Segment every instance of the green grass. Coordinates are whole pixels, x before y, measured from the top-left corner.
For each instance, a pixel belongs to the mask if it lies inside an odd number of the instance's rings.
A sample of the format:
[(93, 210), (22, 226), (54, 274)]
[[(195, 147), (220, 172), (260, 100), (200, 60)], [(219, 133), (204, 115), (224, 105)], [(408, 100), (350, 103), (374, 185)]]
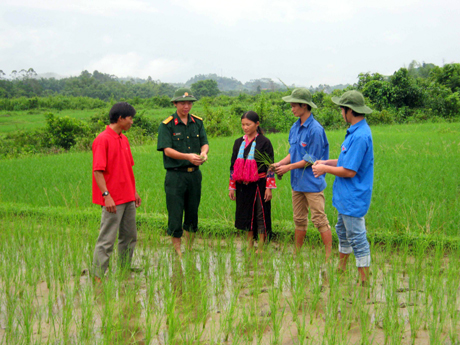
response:
[[(67, 116), (81, 120), (88, 120), (93, 115), (101, 112), (108, 113), (109, 108), (105, 109), (83, 110), (61, 110), (61, 111), (53, 109), (35, 109), (28, 111), (0, 111), (0, 135), (22, 130), (28, 131), (44, 127), (45, 125), (45, 114), (50, 113), (60, 117)], [(175, 112), (175, 108), (173, 106), (169, 108), (161, 108), (155, 109), (145, 108), (141, 106), (136, 107), (138, 112), (143, 114), (147, 117), (156, 121), (161, 121), (165, 119), (170, 115)], [(202, 106), (196, 104), (191, 112), (199, 116), (202, 111)]]
[[(318, 233), (310, 227), (308, 239), (299, 255), (294, 259), (292, 239), (293, 224), (289, 175), (278, 182), (273, 201), (274, 231), (281, 235), (265, 249), (261, 257), (246, 252), (244, 236), (233, 230), (235, 204), (228, 197), (229, 164), (234, 138), (211, 138), (209, 160), (203, 167), (203, 191), (200, 209), (200, 230), (193, 251), (185, 253), (182, 262), (176, 259), (170, 240), (165, 234), (166, 214), (162, 157), (153, 145), (133, 147), (137, 185), (143, 201), (137, 217), (139, 236), (133, 265), (143, 269), (142, 273), (124, 272), (118, 268), (116, 250), (102, 286), (94, 286), (88, 273), (100, 223), (100, 208), (91, 204), (91, 152), (31, 157), (0, 161), (0, 339), (0, 344), (51, 344), (58, 343), (93, 344), (243, 344), (278, 344), (289, 342), (296, 344), (372, 344), (459, 343), (460, 325), (458, 286), (460, 249), (458, 238), (460, 183), (458, 179), (460, 146), (460, 123), (373, 127), (375, 157), (375, 174), (372, 206), (366, 218), (372, 254), (370, 288), (362, 292), (356, 288), (357, 274), (352, 255), (345, 276), (337, 275), (337, 245), (333, 249), (333, 260), (325, 266), (322, 246), (318, 244)], [(285, 156), (288, 149), (287, 134), (270, 135), (277, 160)], [(345, 131), (328, 131), (331, 158), (337, 157)], [(336, 213), (331, 204), (333, 176), (327, 176), (326, 209), (331, 224), (335, 225)], [(457, 245), (443, 245), (442, 238), (449, 239)], [(321, 278), (327, 273), (328, 283)]]
[[(405, 235), (436, 235), (459, 236), (460, 183), (458, 179), (460, 168), (460, 123), (447, 124), (398, 125), (372, 128), (374, 141), (375, 163), (374, 188), (372, 202), (366, 221), (369, 233), (387, 233), (395, 237)], [(91, 152), (83, 152), (0, 161), (0, 202), (11, 204), (17, 203), (38, 207), (62, 206), (70, 210), (96, 208), (91, 202)], [(235, 137), (229, 138), (210, 138), (209, 161), (202, 167), (203, 185), (200, 218), (212, 220), (227, 225), (233, 223), (235, 206), (228, 196), (228, 182), (231, 151)], [(156, 151), (156, 146), (140, 146), (133, 149), (137, 187), (144, 202), (138, 211), (142, 214), (166, 214), (165, 198), (163, 186), (165, 171), (162, 164), (162, 154)], [(273, 194), (272, 216), (276, 226), (291, 227), (292, 221), (291, 191), (288, 175), (278, 182), (278, 188)], [(327, 131), (331, 158), (337, 158), (346, 131)], [(275, 149), (275, 160), (279, 160), (288, 153), (287, 134), (269, 135)], [(326, 212), (331, 224), (335, 224), (336, 212), (331, 203), (333, 176), (327, 176), (326, 201)]]

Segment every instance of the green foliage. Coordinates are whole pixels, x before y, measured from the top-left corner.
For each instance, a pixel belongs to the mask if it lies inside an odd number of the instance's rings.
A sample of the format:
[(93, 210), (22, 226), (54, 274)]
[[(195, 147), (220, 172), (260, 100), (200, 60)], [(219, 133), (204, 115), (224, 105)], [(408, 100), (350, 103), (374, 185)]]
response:
[(372, 73), (374, 74), (368, 73), (360, 73), (358, 76), (358, 82), (355, 86), (358, 90), (362, 91), (363, 90), (365, 85), (373, 81), (385, 81), (386, 79), (384, 76), (378, 73)]
[(232, 104), (230, 110), (232, 114), (238, 117), (241, 117), (247, 110), (246, 106), (244, 104), (237, 102), (239, 103), (236, 103)]
[(430, 80), (434, 81), (451, 89), (452, 92), (460, 92), (460, 63), (453, 63), (451, 64), (447, 64), (442, 67), (437, 66), (433, 68), (430, 74)]
[[(170, 96), (166, 95), (168, 90), (162, 83), (151, 80), (118, 80), (112, 76), (105, 75), (96, 71), (92, 74), (84, 70), (80, 76), (62, 81), (52, 81), (44, 88), (55, 87), (53, 93), (44, 97), (26, 97), (26, 92), (17, 98), (0, 98), (0, 111), (27, 111), (26, 116), (22, 115), (15, 118), (9, 113), (1, 114), (0, 124), (7, 124), (10, 132), (25, 122), (30, 127), (37, 127), (35, 123), (41, 122), (43, 112), (52, 109), (60, 111), (68, 109), (98, 109), (87, 122), (46, 119), (50, 122), (45, 129), (30, 132), (22, 131), (9, 134), (0, 140), (0, 156), (7, 157), (44, 152), (61, 152), (61, 150), (87, 150), (96, 135), (102, 131), (108, 123), (108, 111), (111, 105), (118, 101), (126, 100), (138, 109), (138, 113), (134, 120), (132, 136), (135, 143), (142, 143), (156, 137), (159, 121), (158, 116), (165, 116), (171, 107)], [(401, 68), (389, 77), (376, 73), (363, 73), (359, 75), (358, 83), (345, 89), (335, 89), (329, 94), (320, 89), (312, 94), (313, 100), (318, 106), (313, 112), (316, 119), (327, 129), (336, 129), (346, 127), (337, 105), (331, 101), (331, 97), (341, 95), (345, 90), (354, 89), (360, 90), (366, 98), (366, 103), (375, 111), (366, 118), (371, 125), (382, 124), (457, 121), (460, 115), (460, 95), (458, 90), (460, 64), (451, 64), (439, 67), (413, 61), (408, 68)], [(289, 104), (283, 101), (282, 97), (290, 93), (286, 90), (281, 91), (265, 90), (255, 94), (241, 93), (230, 96), (226, 94), (215, 95), (218, 92), (216, 78), (204, 79), (201, 74), (191, 80), (195, 94), (200, 98), (195, 107), (206, 120), (205, 124), (209, 137), (233, 135), (240, 132), (240, 117), (245, 111), (254, 110), (259, 114), (262, 128), (267, 132), (287, 132), (296, 120), (292, 115)], [(67, 96), (82, 88), (95, 88), (98, 92), (104, 88), (110, 88), (111, 82), (127, 86), (122, 98), (118, 98), (119, 93), (115, 87), (105, 101), (94, 98), (86, 97), (81, 92), (77, 97)], [(0, 93), (10, 95), (14, 88), (25, 85), (18, 83), (27, 81), (27, 71), (20, 71), (13, 81), (0, 79)], [(142, 88), (156, 88), (156, 94), (152, 96), (147, 92), (132, 92), (127, 90), (143, 90)], [(257, 81), (270, 84), (270, 79)], [(253, 89), (256, 81), (251, 81)], [(153, 109), (166, 109), (161, 111)], [(37, 114), (41, 116), (29, 116)]]
[(80, 136), (84, 136), (85, 134), (89, 134), (89, 128), (88, 124), (82, 121), (72, 118), (66, 116), (64, 117), (57, 117), (50, 113), (46, 115), (46, 120), (47, 124), (46, 129), (47, 133), (49, 136), (49, 146), (53, 146), (60, 147), (68, 151), (76, 142), (76, 138)]
[(149, 119), (145, 116), (143, 111), (137, 113), (134, 118), (133, 121), (133, 127), (136, 128), (140, 128), (144, 130), (145, 131), (145, 135), (152, 136), (156, 136), (158, 131), (159, 126), (159, 122), (157, 121), (153, 121)]
[(259, 98), (257, 104), (256, 102), (254, 106), (254, 110), (259, 116), (260, 122), (264, 122), (265, 118), (268, 114), (269, 109), (269, 105), (267, 101), (266, 97), (264, 93), (263, 93), (257, 98)]
[(331, 129), (336, 129), (345, 127), (345, 124), (341, 115), (339, 111), (336, 107), (332, 108), (333, 107), (324, 107), (326, 108), (316, 109), (313, 112), (316, 119), (324, 128)]
[(384, 110), (378, 111), (374, 111), (370, 114), (366, 115), (366, 119), (369, 125), (387, 124), (392, 124), (395, 122), (394, 117), (388, 110), (382, 109)]
[(91, 126), (92, 132), (97, 132), (103, 130), (106, 126), (110, 124), (110, 120), (108, 114), (109, 109), (106, 109), (99, 111), (91, 116), (88, 121), (89, 125)]
[(200, 74), (195, 76), (188, 80), (185, 84), (186, 86), (190, 86), (195, 83), (199, 81), (209, 80), (213, 80), (217, 82), (218, 89), (224, 91), (243, 90), (244, 88), (243, 84), (239, 81), (234, 78), (221, 77), (216, 74), (208, 74), (204, 75)]
[(427, 112), (431, 113), (436, 116), (444, 117), (448, 118), (452, 118), (458, 115), (460, 109), (459, 96), (458, 92), (453, 93), (449, 88), (443, 85), (434, 82), (430, 82), (426, 87), (426, 95), (424, 104)]
[(404, 106), (411, 107), (417, 107), (422, 105), (423, 92), (417, 85), (414, 79), (409, 74), (408, 69), (402, 68), (393, 74), (395, 75), (390, 78), (390, 82), (392, 86), (391, 91), (391, 104), (399, 108)]
[(235, 118), (227, 111), (226, 111), (221, 107), (212, 110), (208, 103), (204, 103), (203, 107), (206, 132), (208, 136), (213, 137), (229, 136), (237, 132), (239, 128), (239, 121), (235, 121)]
[(435, 65), (431, 63), (427, 63), (423, 62), (422, 64), (414, 60), (409, 64), (408, 70), (410, 75), (414, 78), (423, 78), (425, 79), (429, 77), (432, 70), (436, 67)]
[(201, 80), (196, 82), (191, 85), (191, 90), (194, 96), (198, 99), (202, 98), (203, 97), (213, 97), (217, 96), (220, 92), (218, 88), (217, 82), (214, 80), (209, 79), (207, 80)]
[(371, 80), (363, 86), (362, 92), (364, 96), (370, 99), (370, 100), (375, 106), (379, 110), (381, 110), (389, 107), (391, 103), (392, 92), (392, 88), (391, 84), (387, 81), (381, 80)]
[(106, 106), (107, 104), (101, 100), (88, 97), (75, 97), (53, 96), (49, 96), (45, 97), (35, 97), (29, 98), (25, 97), (13, 98), (0, 98), (0, 110), (16, 111), (38, 109), (54, 109), (58, 110), (69, 109), (75, 109), (79, 110), (90, 109), (98, 109)]
[(163, 95), (172, 96), (174, 92), (174, 86), (160, 81), (153, 81), (150, 77), (147, 80), (137, 79), (122, 80), (112, 75), (101, 73), (96, 70), (92, 74), (87, 71), (83, 71), (78, 77), (71, 77), (58, 80), (54, 78), (46, 79), (45, 78), (37, 79), (34, 75), (27, 71), (19, 76), (16, 74), (12, 76), (12, 80), (6, 80), (0, 79), (0, 86), (4, 91), (5, 97), (9, 98), (42, 96), (46, 97), (59, 95), (64, 96), (97, 98), (101, 100), (108, 101), (112, 98), (118, 99), (139, 97), (144, 99)]
[(290, 110), (278, 105), (274, 105), (270, 107), (270, 108), (265, 117), (263, 122), (261, 123), (261, 127), (265, 130), (269, 132), (288, 132), (291, 127), (293, 123), (296, 119), (292, 114)]

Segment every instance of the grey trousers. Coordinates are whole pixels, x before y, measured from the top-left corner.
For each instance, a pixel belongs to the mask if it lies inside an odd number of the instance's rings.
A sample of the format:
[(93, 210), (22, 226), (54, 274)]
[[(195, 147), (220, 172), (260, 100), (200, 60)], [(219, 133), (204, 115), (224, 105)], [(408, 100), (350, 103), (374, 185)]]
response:
[(118, 250), (121, 266), (129, 266), (131, 262), (137, 241), (137, 233), (135, 217), (136, 213), (135, 201), (115, 206), (117, 213), (109, 213), (104, 206), (102, 210), (100, 233), (96, 243), (93, 260), (93, 274), (98, 277), (103, 277), (104, 274), (108, 267), (110, 255), (111, 255), (118, 231)]

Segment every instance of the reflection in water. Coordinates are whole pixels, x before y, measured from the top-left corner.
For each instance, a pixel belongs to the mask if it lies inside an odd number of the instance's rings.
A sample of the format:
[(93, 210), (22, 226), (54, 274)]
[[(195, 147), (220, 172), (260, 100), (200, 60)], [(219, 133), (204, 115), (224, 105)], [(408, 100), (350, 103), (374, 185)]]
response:
[[(41, 343), (116, 344), (172, 344), (195, 343), (252, 343), (271, 344), (275, 339), (309, 339), (309, 343), (316, 343), (324, 336), (333, 337), (326, 330), (339, 328), (342, 342), (359, 343), (360, 331), (356, 323), (357, 314), (361, 320), (376, 320), (374, 305), (386, 305), (385, 284), (408, 281), (417, 278), (409, 271), (409, 278), (395, 276), (378, 277), (379, 271), (375, 269), (373, 279), (379, 279), (372, 291), (373, 303), (360, 303), (359, 295), (353, 293), (354, 275), (348, 272), (339, 285), (334, 261), (327, 270), (331, 284), (325, 287), (321, 279), (323, 256), (321, 248), (304, 251), (295, 258), (291, 255), (291, 248), (284, 250), (272, 242), (264, 251), (263, 255), (250, 254), (238, 239), (197, 239), (193, 251), (185, 253), (180, 260), (169, 245), (169, 237), (150, 243), (140, 241), (132, 264), (141, 268), (139, 272), (121, 271), (116, 265), (111, 267), (102, 285), (94, 285), (87, 273), (80, 277), (72, 276), (50, 275), (48, 281), (31, 288), (27, 285), (10, 283), (8, 293), (3, 292), (0, 313), (0, 343), (26, 343), (17, 339), (30, 339)], [(27, 336), (25, 327), (20, 327), (22, 320), (32, 320)], [(410, 301), (404, 305), (425, 307), (421, 298), (417, 303)], [(374, 254), (374, 262), (384, 261), (386, 256)], [(407, 306), (400, 313), (406, 321), (409, 314)], [(379, 328), (369, 328), (372, 332), (383, 333)], [(6, 284), (0, 280), (0, 286), (5, 291)]]

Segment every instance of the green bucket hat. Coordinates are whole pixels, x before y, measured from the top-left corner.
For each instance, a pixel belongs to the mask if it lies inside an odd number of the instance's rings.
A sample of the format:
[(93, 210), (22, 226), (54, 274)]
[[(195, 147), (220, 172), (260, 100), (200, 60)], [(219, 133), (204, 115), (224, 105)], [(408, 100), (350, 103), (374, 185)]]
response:
[(180, 88), (176, 90), (172, 99), (171, 98), (171, 102), (191, 101), (197, 101), (197, 100), (192, 94), (191, 90), (187, 88)]
[(365, 105), (364, 97), (361, 93), (355, 90), (345, 92), (341, 97), (332, 97), (332, 101), (339, 106), (343, 106), (347, 107), (360, 114), (369, 114), (373, 112), (373, 110)]
[(310, 105), (313, 109), (318, 107), (313, 103), (312, 98), (310, 91), (304, 88), (297, 88), (292, 91), (292, 92), (290, 96), (286, 96), (281, 98), (286, 102), (291, 103), (301, 103)]

